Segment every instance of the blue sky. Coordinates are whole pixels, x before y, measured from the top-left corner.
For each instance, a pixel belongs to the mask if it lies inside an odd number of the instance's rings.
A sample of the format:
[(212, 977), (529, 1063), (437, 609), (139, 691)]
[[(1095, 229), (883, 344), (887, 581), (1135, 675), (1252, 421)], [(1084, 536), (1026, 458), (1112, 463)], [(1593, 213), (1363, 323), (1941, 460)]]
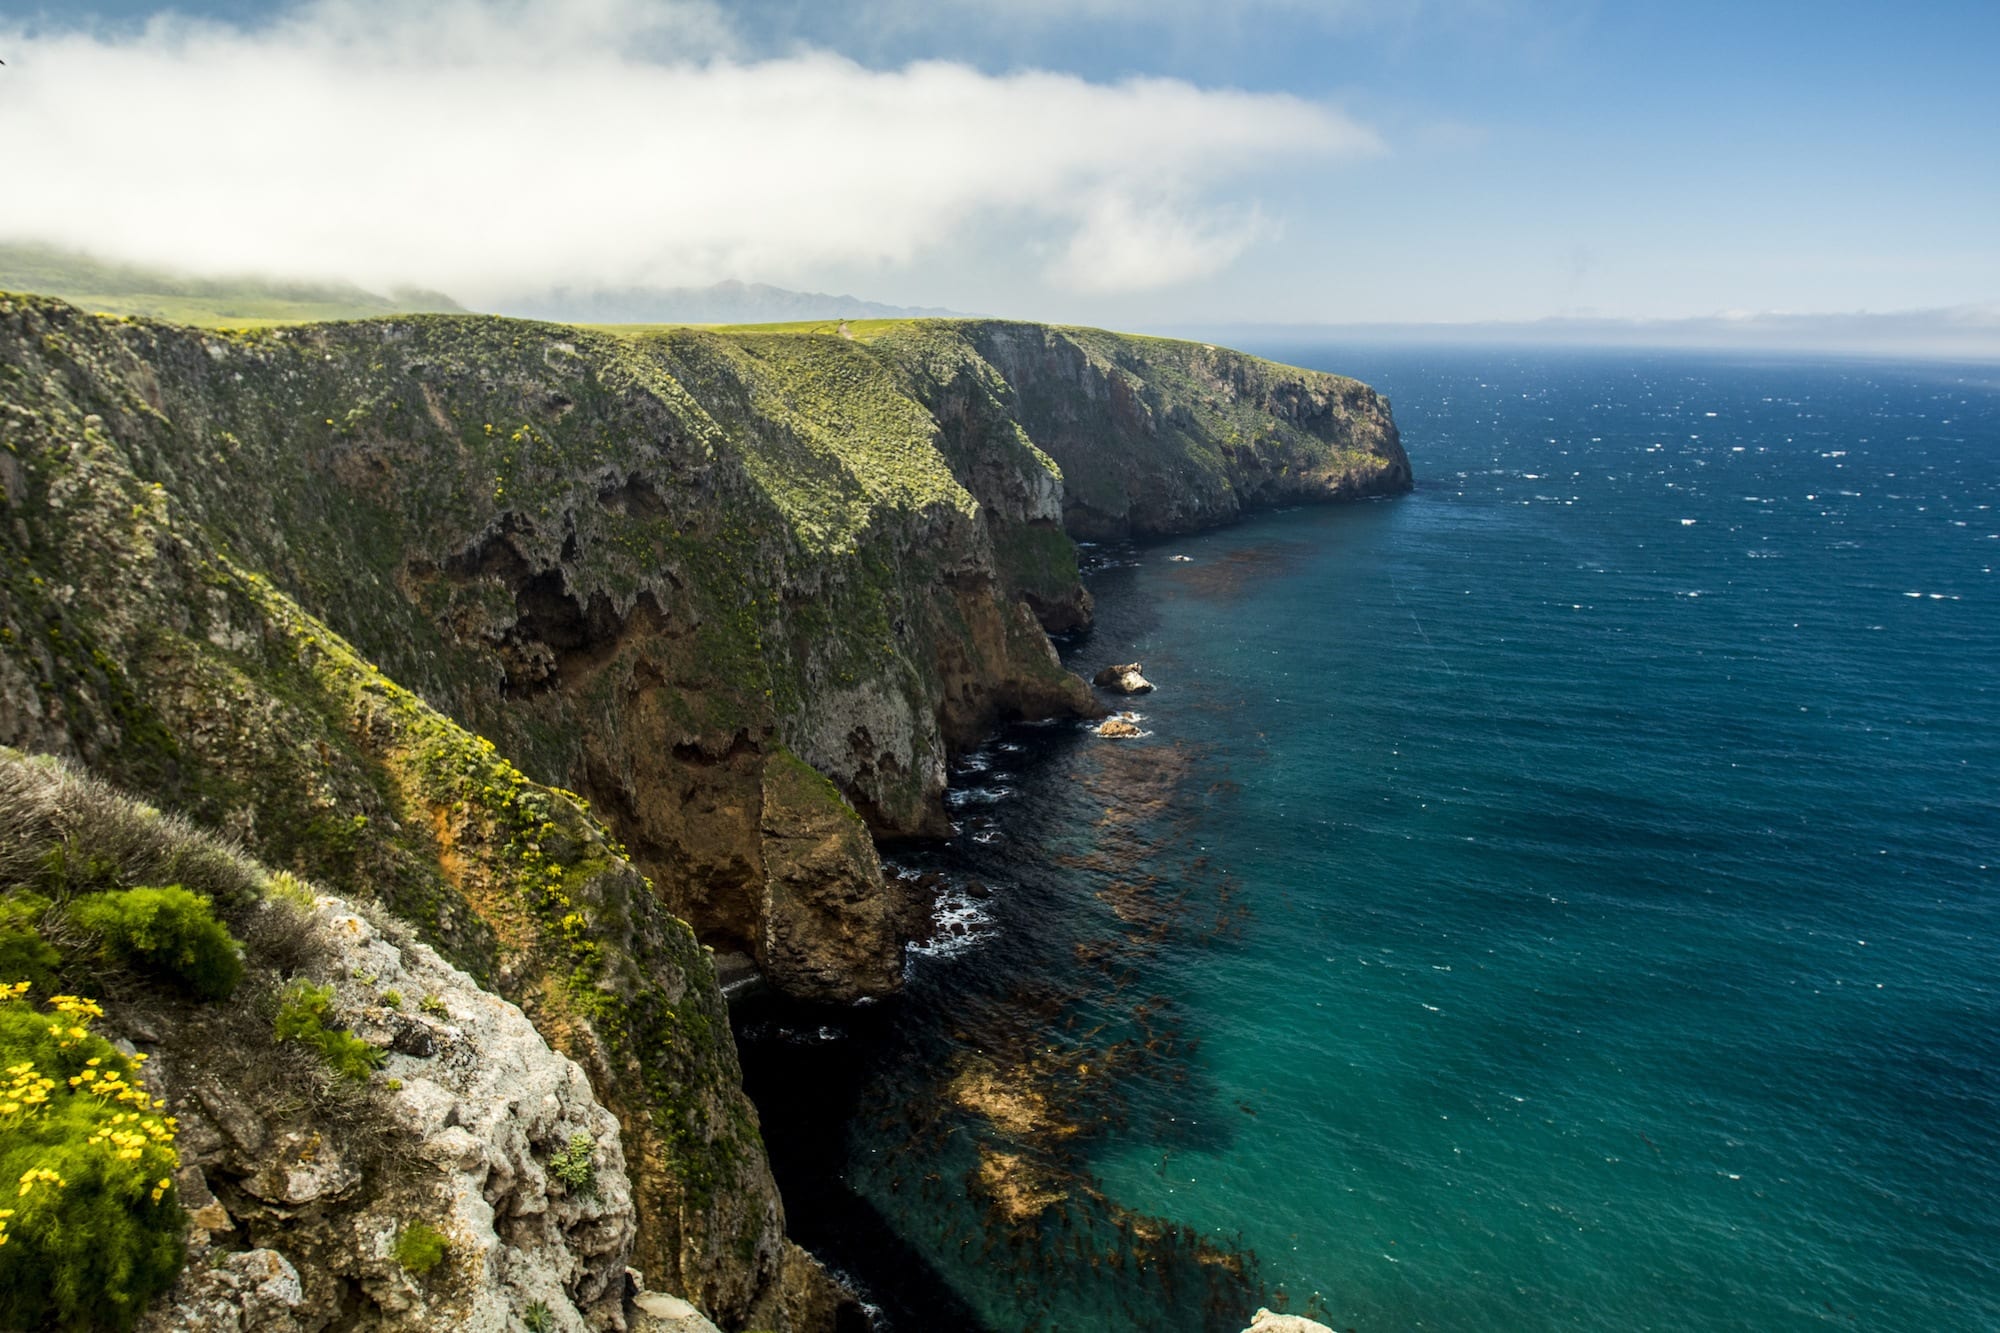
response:
[[(220, 0), (180, 8), (234, 30), (143, 25), (155, 7), (124, 1), (41, 11), (0, 2), (0, 125), (18, 181), (70, 205), (0, 204), (0, 234), (38, 234), (210, 268), (235, 258), (487, 294), (514, 286), (756, 279), (917, 304), (1096, 322), (1515, 320), (1561, 315), (1673, 318), (1741, 311), (1877, 311), (2000, 303), (2000, 4), (1676, 4), (1451, 0), (1395, 5), (1368, 0), (1068, 0), (701, 3), (697, 0), (473, 0), (428, 6), (330, 0), (295, 9)], [(130, 118), (177, 110), (194, 126), (256, 99), (287, 131), (184, 154), (196, 190), (132, 163), (116, 123), (76, 130), (77, 105), (131, 97)], [(428, 224), (487, 183), (522, 202), (482, 217), (471, 239)], [(287, 144), (359, 197), (332, 204), (285, 179)], [(549, 188), (586, 203), (601, 232), (535, 211)], [(453, 174), (433, 182), (397, 130), (399, 113)], [(196, 227), (185, 216), (203, 196), (236, 206)], [(117, 227), (88, 212), (112, 204), (146, 217)], [(426, 60), (459, 67), (446, 87), (424, 72)], [(287, 86), (314, 92), (287, 108)]]

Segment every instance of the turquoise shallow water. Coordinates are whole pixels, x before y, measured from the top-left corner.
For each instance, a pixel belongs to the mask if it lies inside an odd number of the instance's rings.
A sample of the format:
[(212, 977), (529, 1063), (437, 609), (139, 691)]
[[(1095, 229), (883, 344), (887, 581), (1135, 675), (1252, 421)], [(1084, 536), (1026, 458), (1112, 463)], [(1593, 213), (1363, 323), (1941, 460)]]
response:
[[(1398, 501), (1276, 514), (1168, 546), (1095, 553), (1099, 625), (1069, 652), (1078, 667), (1139, 658), (1161, 690), (1137, 703), (1148, 737), (1112, 744), (1061, 728), (1017, 728), (963, 766), (954, 843), (903, 858), (950, 878), (951, 934), (913, 959), (909, 998), (863, 1015), (760, 1015), (744, 1025), (746, 1053), (799, 1229), (875, 1291), (899, 1329), (941, 1311), (997, 1329), (1236, 1329), (1249, 1301), (1282, 1299), (1343, 1329), (2000, 1328), (2000, 598), (2000, 373), (1972, 368), (1260, 348), (1367, 378), (1392, 396), (1420, 486)], [(847, 1130), (802, 1135), (782, 1105), (802, 1069), (843, 1082)], [(1026, 1219), (994, 1206), (995, 1162), (1066, 1202)], [(990, 1104), (993, 1087), (1039, 1095), (1044, 1124)]]

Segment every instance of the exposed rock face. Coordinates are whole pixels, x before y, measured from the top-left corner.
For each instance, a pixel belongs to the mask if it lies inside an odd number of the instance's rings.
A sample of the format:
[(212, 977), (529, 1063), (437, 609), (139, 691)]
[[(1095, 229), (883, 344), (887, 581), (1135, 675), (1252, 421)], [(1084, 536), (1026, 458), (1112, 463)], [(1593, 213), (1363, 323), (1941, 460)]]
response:
[[(389, 1049), (376, 1116), (346, 1111), (268, 1119), (232, 1077), (258, 1074), (201, 1057), (202, 1027), (167, 1033), (152, 1065), (182, 1123), (183, 1189), (202, 1234), (179, 1284), (147, 1314), (148, 1330), (317, 1330), (358, 1320), (381, 1328), (508, 1330), (521, 1311), (544, 1306), (557, 1327), (617, 1328), (622, 1321), (626, 1266), (638, 1228), (617, 1119), (596, 1100), (582, 1068), (552, 1050), (517, 1007), (483, 990), (423, 944), (395, 941), (342, 900), (321, 897), (313, 906), (307, 935), (293, 946), (318, 958), (356, 1035)], [(451, 1246), (440, 1270), (412, 1275), (392, 1255), (398, 1232), (416, 1218), (439, 1229)], [(550, 1177), (549, 1159), (584, 1142), (590, 1154), (590, 1188), (570, 1188)], [(215, 1242), (253, 1245), (240, 1253)]]
[[(787, 749), (826, 776), (860, 818), (844, 825), (854, 906), (880, 895), (866, 836), (941, 833), (946, 758), (1004, 716), (1095, 715), (1088, 690), (1061, 670), (1040, 630), (1085, 624), (1090, 610), (1063, 527), (1090, 534), (1170, 532), (1224, 520), (1254, 504), (1403, 488), (1408, 471), (1384, 406), (1362, 385), (1195, 345), (1002, 323), (918, 321), (868, 340), (674, 331), (634, 340), (511, 321), (421, 317), (234, 336), (92, 320), (24, 300), (0, 324), (1, 357), (37, 389), (57, 384), (179, 509), (430, 701), (493, 739), (531, 774), (589, 795), (675, 911), (718, 947), (749, 953), (779, 988), (830, 999), (894, 987), (900, 940), (866, 907), (839, 924), (839, 951), (857, 964), (838, 985), (792, 927), (766, 919), (784, 865), (766, 865), (793, 784), (764, 777)], [(0, 736), (31, 741), (34, 721), (0, 717)], [(14, 419), (30, 446), (46, 420)]]
[(1065, 528), (1075, 537), (1092, 540), (1158, 536), (1209, 528), (1257, 507), (1401, 492), (1411, 485), (1409, 466), (1385, 400), (1359, 381), (1283, 366), (1214, 346), (1036, 325), (986, 322), (966, 326), (966, 338), (1011, 387), (1019, 423), (1063, 471)]
[(1104, 719), (1094, 730), (1095, 734), (1101, 737), (1115, 739), (1135, 738), (1144, 735), (1134, 714), (1120, 714)]
[(1142, 664), (1136, 662), (1109, 666), (1099, 670), (1093, 678), (1093, 685), (1127, 695), (1133, 695), (1152, 692), (1155, 687), (1141, 673)]

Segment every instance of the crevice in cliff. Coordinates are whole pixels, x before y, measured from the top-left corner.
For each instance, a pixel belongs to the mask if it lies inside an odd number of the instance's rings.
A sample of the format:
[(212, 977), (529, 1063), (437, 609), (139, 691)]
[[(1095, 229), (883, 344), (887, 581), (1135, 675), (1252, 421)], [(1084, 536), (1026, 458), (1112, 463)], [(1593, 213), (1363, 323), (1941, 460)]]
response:
[[(653, 590), (640, 590), (622, 613), (604, 590), (578, 596), (565, 565), (537, 565), (522, 548), (533, 545), (534, 532), (525, 520), (511, 514), (502, 519), (498, 531), (444, 561), (442, 571), (468, 603), (452, 618), (459, 638), (479, 638), (493, 645), (504, 671), (502, 694), (513, 699), (579, 683), (613, 658), (628, 639), (675, 635), (668, 613)], [(635, 484), (618, 488), (619, 504), (637, 507), (660, 503), (649, 485)], [(511, 600), (511, 620), (484, 610), (477, 594), (482, 587), (496, 590)], [(421, 584), (434, 575), (435, 566), (413, 561), (407, 582)], [(573, 528), (565, 536), (562, 548), (565, 563), (578, 558), (578, 538)]]

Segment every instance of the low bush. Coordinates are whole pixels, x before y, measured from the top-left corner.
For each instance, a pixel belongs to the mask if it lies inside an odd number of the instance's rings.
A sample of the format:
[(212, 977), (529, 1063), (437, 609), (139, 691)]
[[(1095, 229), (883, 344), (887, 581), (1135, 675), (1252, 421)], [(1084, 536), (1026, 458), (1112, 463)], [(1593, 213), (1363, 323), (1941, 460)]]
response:
[(104, 962), (175, 985), (202, 1000), (227, 999), (244, 975), (239, 944), (212, 914), (209, 901), (177, 884), (98, 893), (73, 901), (66, 915), (77, 926), (96, 935)]
[(281, 1042), (297, 1040), (314, 1047), (328, 1066), (344, 1078), (363, 1081), (384, 1062), (386, 1052), (351, 1033), (328, 1024), (334, 993), (332, 986), (317, 986), (300, 978), (289, 984), (282, 993), (275, 1023), (275, 1038)]
[(171, 1180), (178, 1164), (173, 1123), (138, 1082), (138, 1064), (89, 1029), (102, 1012), (94, 1003), (72, 996), (53, 996), (51, 1013), (37, 1012), (29, 1002), (25, 983), (0, 983), (0, 1183), (0, 1328), (128, 1329), (153, 1297), (173, 1282), (183, 1258), (183, 1219)]
[(62, 955), (41, 935), (41, 923), (51, 905), (48, 899), (29, 892), (0, 893), (0, 977), (28, 981), (38, 992), (53, 990)]

